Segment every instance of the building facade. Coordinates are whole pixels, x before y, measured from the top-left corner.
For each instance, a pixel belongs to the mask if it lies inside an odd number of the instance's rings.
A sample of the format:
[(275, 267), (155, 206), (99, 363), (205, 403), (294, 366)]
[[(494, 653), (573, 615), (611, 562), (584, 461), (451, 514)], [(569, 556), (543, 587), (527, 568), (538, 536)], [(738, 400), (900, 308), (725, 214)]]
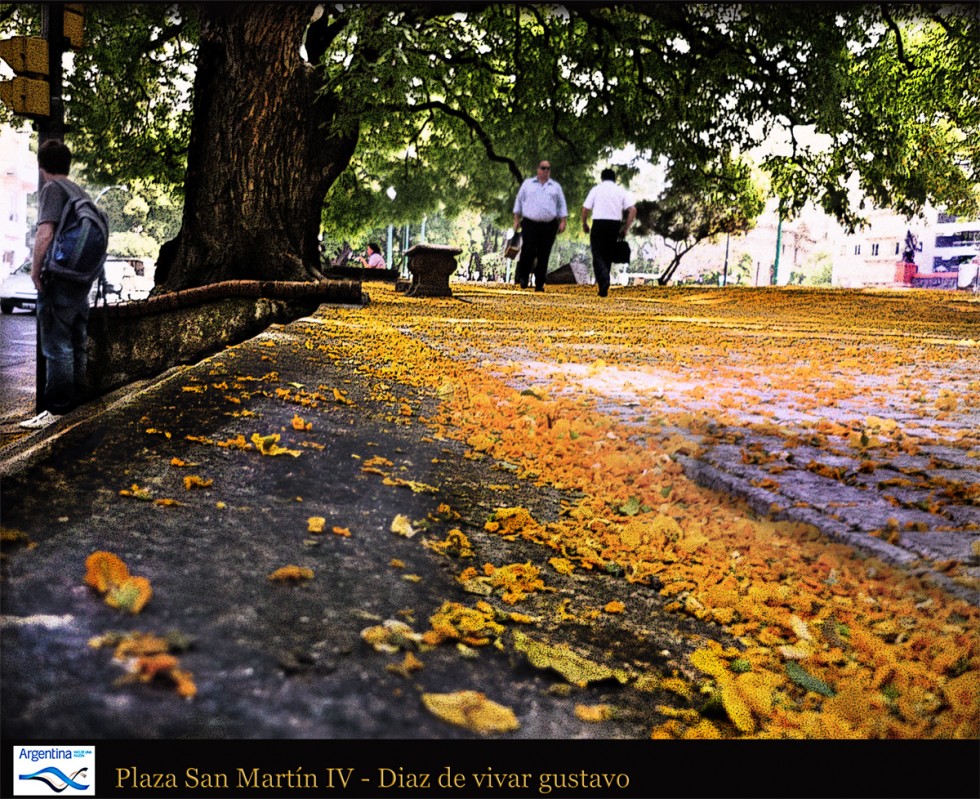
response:
[(29, 255), (29, 239), (36, 211), (28, 206), (28, 196), (37, 191), (39, 178), (35, 158), (30, 149), (32, 134), (26, 126), (19, 129), (2, 126), (0, 130), (0, 278), (4, 277), (20, 265)]

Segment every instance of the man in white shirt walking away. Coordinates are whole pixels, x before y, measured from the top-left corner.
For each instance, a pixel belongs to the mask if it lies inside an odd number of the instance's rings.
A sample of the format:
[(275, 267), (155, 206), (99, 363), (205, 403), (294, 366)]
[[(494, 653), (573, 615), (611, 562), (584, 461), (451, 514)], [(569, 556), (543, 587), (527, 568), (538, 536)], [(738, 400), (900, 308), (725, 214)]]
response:
[(543, 159), (538, 165), (536, 177), (526, 179), (520, 188), (513, 207), (515, 232), (520, 231), (523, 225), (521, 249), (514, 280), (523, 288), (527, 288), (532, 268), (535, 276), (535, 291), (544, 292), (548, 263), (556, 235), (566, 229), (568, 215), (566, 201), (560, 185), (551, 178), (551, 166), (549, 161)]
[[(601, 182), (591, 189), (582, 207), (583, 232), (590, 233), (590, 245), (593, 261), (593, 269), (598, 287), (599, 296), (604, 298), (608, 295), (614, 246), (617, 240), (624, 237), (635, 220), (636, 210), (630, 193), (616, 184), (616, 175), (613, 169), (607, 168), (601, 172)], [(592, 218), (591, 234), (588, 218), (591, 211)]]

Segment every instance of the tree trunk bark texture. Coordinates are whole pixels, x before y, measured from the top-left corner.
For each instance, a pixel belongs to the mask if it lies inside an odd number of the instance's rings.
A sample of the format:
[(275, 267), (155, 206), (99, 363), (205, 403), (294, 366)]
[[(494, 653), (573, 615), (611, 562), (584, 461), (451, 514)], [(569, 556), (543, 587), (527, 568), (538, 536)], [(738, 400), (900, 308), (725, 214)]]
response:
[(319, 232), (323, 199), (330, 186), (347, 166), (357, 144), (357, 124), (351, 125), (347, 134), (332, 133), (328, 127), (340, 110), (333, 98), (316, 94), (321, 82), (316, 68), (302, 58), (300, 48), (314, 8), (309, 4), (208, 3), (200, 5), (201, 25), (182, 227), (176, 238), (162, 247), (157, 270), (157, 291), (173, 291), (229, 280), (255, 279), (293, 281), (320, 278)]

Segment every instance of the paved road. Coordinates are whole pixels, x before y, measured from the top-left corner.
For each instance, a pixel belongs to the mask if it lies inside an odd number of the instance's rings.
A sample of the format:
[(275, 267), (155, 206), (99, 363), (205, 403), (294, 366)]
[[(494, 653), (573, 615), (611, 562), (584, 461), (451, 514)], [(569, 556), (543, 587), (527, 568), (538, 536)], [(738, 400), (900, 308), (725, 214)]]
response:
[(0, 316), (0, 387), (0, 422), (6, 423), (33, 415), (35, 396), (36, 317), (33, 313), (16, 311), (11, 315)]

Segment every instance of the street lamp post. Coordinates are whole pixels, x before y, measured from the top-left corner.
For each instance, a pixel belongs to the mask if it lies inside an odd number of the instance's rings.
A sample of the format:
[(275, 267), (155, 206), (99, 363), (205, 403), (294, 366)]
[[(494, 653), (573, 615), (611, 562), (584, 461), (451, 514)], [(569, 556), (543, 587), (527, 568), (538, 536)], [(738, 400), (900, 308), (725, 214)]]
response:
[(729, 257), (729, 253), (730, 233), (726, 235), (726, 246), (725, 259), (723, 268), (722, 283), (722, 287), (727, 286), (727, 280)]
[(113, 185), (104, 188), (98, 193), (94, 201), (97, 205), (104, 195), (113, 189), (119, 189), (128, 193), (129, 190), (127, 185)]
[[(387, 256), (386, 263), (389, 268), (393, 268), (392, 256), (393, 252), (393, 224), (389, 222), (387, 234)], [(393, 186), (389, 186), (385, 193), (392, 202), (396, 199), (397, 193)]]

